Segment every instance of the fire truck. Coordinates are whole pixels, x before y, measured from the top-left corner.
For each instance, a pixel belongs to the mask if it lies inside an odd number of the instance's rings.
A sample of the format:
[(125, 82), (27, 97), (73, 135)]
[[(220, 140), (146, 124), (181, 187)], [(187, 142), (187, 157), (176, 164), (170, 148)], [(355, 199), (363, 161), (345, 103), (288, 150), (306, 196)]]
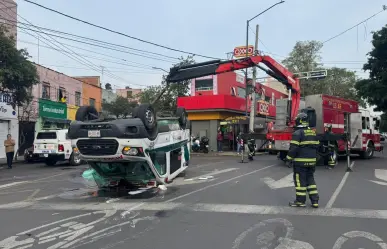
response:
[[(308, 114), (310, 126), (314, 128), (322, 141), (331, 141), (334, 148), (334, 154), (339, 156), (347, 154), (347, 142), (352, 154), (357, 154), (364, 158), (368, 159), (373, 157), (375, 151), (382, 151), (381, 140), (381, 136), (378, 130), (380, 125), (380, 117), (372, 116), (370, 111), (359, 108), (358, 102), (342, 98), (319, 94), (321, 95), (314, 95), (306, 96), (305, 100), (300, 102), (301, 109), (300, 111)], [(280, 159), (285, 159), (289, 147), (292, 134), (292, 130), (284, 125), (285, 119), (282, 110), (287, 103), (281, 103), (282, 99), (277, 102), (277, 110), (276, 123), (269, 135), (272, 141), (272, 145), (269, 150), (279, 152)], [(331, 138), (323, 138), (330, 136)]]
[[(321, 144), (330, 143), (335, 147), (334, 152), (340, 155), (345, 153), (347, 145), (352, 153), (356, 153), (365, 158), (372, 158), (375, 151), (380, 151), (384, 148), (380, 145), (380, 135), (378, 131), (380, 121), (377, 117), (372, 117), (368, 111), (359, 109), (358, 103), (354, 101), (327, 95), (316, 95), (306, 96), (304, 100), (301, 100), (301, 96), (299, 80), (296, 76), (269, 56), (254, 55), (249, 57), (233, 60), (224, 61), (216, 60), (189, 65), (182, 66), (178, 66), (171, 68), (167, 78), (168, 83), (176, 82), (205, 76), (212, 75), (254, 67), (259, 68), (286, 86), (289, 92), (288, 99), (277, 100), (276, 105), (276, 118), (274, 126), (268, 133), (258, 134), (255, 133), (245, 134), (245, 139), (269, 139), (275, 141), (269, 150), (279, 152), (279, 158), (284, 159), (287, 153), (294, 128), (295, 118), (300, 111), (307, 114), (311, 128), (316, 129)], [(263, 63), (267, 68), (262, 67), (259, 63)]]

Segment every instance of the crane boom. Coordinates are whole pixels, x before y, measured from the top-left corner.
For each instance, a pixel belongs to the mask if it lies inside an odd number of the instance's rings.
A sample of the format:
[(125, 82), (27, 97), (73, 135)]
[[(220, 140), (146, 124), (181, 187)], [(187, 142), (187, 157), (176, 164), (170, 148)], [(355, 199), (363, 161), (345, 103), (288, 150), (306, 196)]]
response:
[[(248, 68), (256, 66), (265, 71), (269, 75), (273, 77), (286, 86), (289, 91), (289, 100), (291, 103), (288, 108), (289, 122), (292, 122), (298, 113), (300, 101), (300, 89), (299, 80), (289, 71), (269, 56), (264, 56), (256, 55), (240, 59), (224, 61), (216, 60), (189, 65), (172, 67), (166, 79), (169, 82), (176, 82), (210, 75), (214, 75)], [(265, 64), (270, 69), (265, 69), (259, 65), (261, 63)]]

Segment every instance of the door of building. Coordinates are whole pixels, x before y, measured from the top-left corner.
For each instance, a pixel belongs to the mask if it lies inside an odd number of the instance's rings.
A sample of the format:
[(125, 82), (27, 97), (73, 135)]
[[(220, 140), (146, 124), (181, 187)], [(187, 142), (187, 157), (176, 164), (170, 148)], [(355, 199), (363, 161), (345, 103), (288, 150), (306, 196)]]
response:
[(6, 140), (9, 133), (9, 121), (4, 120), (0, 120), (0, 158), (4, 158), (6, 157), (5, 153), (4, 140)]

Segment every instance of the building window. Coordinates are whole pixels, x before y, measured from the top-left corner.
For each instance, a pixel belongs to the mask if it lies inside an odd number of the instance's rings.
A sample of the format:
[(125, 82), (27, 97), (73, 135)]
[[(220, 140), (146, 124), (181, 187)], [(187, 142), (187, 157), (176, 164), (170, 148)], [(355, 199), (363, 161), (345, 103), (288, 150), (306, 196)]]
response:
[(95, 99), (94, 98), (90, 98), (89, 101), (89, 105), (95, 107)]
[(45, 83), (45, 81), (42, 85), (42, 98), (45, 99), (50, 99), (50, 85), (49, 83)]
[(76, 106), (80, 106), (81, 104), (81, 93), (79, 92), (75, 92), (75, 104)]
[(246, 98), (246, 89), (239, 87), (237, 89), (237, 96), (242, 98)]
[(58, 101), (64, 103), (68, 102), (67, 101), (66, 90), (63, 88), (61, 86), (58, 90)]
[(206, 91), (213, 90), (213, 79), (204, 79), (200, 80), (196, 80), (195, 83), (195, 90), (198, 91)]
[(133, 96), (133, 95), (132, 91), (127, 91), (127, 98), (132, 98)]

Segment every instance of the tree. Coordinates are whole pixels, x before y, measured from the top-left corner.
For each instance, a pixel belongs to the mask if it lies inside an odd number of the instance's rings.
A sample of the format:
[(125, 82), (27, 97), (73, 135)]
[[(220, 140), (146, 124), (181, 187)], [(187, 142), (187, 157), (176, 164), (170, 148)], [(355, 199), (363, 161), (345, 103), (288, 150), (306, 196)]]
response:
[(364, 105), (364, 101), (358, 96), (355, 87), (356, 82), (358, 79), (355, 72), (346, 70), (347, 69), (334, 67), (330, 68), (324, 68), (321, 60), (320, 51), (322, 48), (322, 43), (317, 41), (306, 41), (302, 42), (298, 41), (294, 47), (288, 58), (287, 58), (281, 62), (291, 71), (295, 73), (322, 70), (327, 69), (327, 77), (323, 79), (300, 79), (300, 85), (302, 96), (317, 94), (324, 94), (337, 96), (358, 101), (362, 105)]
[(23, 106), (19, 106), (18, 109), (19, 131), (19, 145), (17, 153), (14, 155), (16, 159), (18, 154), (27, 148), (32, 145), (34, 138), (34, 131), (35, 123), (38, 117), (38, 105), (31, 95), (29, 95)]
[[(183, 96), (187, 96), (189, 92), (190, 80), (185, 80), (180, 82), (174, 83), (169, 85), (168, 89), (164, 92), (160, 98), (154, 106), (155, 110), (172, 111), (176, 110), (177, 106), (177, 98)], [(138, 97), (139, 97), (141, 103), (152, 103), (157, 97), (165, 88), (167, 84), (166, 79), (166, 75), (164, 75), (162, 79), (161, 85), (157, 86), (152, 86), (147, 88), (140, 93)], [(172, 66), (178, 66), (189, 65), (195, 63), (193, 56), (188, 56), (185, 58), (181, 57), (180, 62)]]
[(27, 51), (23, 49), (18, 50), (16, 47), (15, 41), (11, 38), (7, 36), (5, 27), (0, 27), (0, 90), (11, 94), (12, 100), (16, 105), (21, 106), (24, 102), (28, 101), (29, 95), (29, 90), (35, 84), (39, 83), (39, 77), (35, 65), (28, 60), (30, 57)]
[(121, 96), (118, 96), (114, 102), (108, 103), (106, 102), (102, 103), (102, 106), (103, 110), (117, 117), (118, 118), (122, 118), (128, 116), (137, 105), (137, 102), (133, 100), (130, 100)]
[(110, 83), (106, 83), (105, 85), (105, 89), (108, 90), (112, 90), (112, 85)]
[(377, 32), (373, 32), (373, 38), (372, 42), (373, 48), (368, 54), (368, 61), (363, 66), (363, 71), (369, 71), (369, 78), (360, 80), (356, 84), (356, 88), (360, 96), (366, 100), (368, 104), (372, 106), (376, 106), (375, 110), (380, 111), (387, 112), (387, 45), (387, 25)]
[(293, 72), (306, 72), (310, 71), (315, 70), (321, 67), (321, 57), (319, 54), (323, 46), (322, 42), (316, 41), (298, 41), (295, 45), (293, 49), (287, 58), (281, 62), (287, 67), (287, 69)]

